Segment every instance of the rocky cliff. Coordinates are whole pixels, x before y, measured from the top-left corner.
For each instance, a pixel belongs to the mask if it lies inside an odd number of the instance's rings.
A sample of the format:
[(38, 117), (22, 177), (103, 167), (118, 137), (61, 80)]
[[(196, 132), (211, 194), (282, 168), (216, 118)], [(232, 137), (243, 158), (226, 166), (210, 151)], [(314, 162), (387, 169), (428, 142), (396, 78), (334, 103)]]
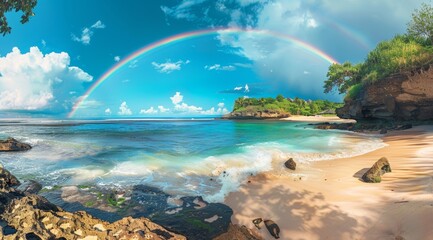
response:
[(371, 84), (366, 84), (355, 99), (346, 99), (344, 107), (337, 109), (337, 115), (342, 118), (361, 120), (370, 120), (374, 119), (378, 120), (401, 121), (420, 121), (433, 120), (433, 65), (429, 65), (409, 72), (395, 74)]
[(247, 108), (247, 109), (240, 111), (234, 111), (230, 113), (223, 116), (223, 119), (276, 119), (289, 117), (290, 115), (289, 113), (277, 111), (275, 110), (256, 110), (253, 108)]

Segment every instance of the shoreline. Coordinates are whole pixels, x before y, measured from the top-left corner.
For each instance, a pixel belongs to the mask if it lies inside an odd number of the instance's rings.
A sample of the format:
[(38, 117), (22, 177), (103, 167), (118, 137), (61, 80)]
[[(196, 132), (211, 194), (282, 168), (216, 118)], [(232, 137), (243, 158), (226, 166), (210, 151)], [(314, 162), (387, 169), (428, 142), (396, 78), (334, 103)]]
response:
[(285, 118), (278, 119), (284, 121), (297, 122), (316, 123), (356, 123), (356, 120), (350, 119), (344, 119), (340, 118), (337, 116), (324, 116), (320, 115), (312, 116), (295, 115)]
[[(360, 156), (333, 160), (312, 162), (308, 164), (298, 164), (298, 169), (289, 176), (285, 176), (268, 173), (258, 175), (250, 178), (250, 183), (241, 185), (237, 192), (230, 193), (223, 202), (233, 209), (232, 223), (244, 225), (261, 235), (266, 239), (272, 238), (262, 224), (262, 230), (256, 229), (251, 221), (256, 218), (271, 219), (281, 226), (281, 239), (350, 239), (394, 239), (399, 236), (405, 239), (426, 239), (433, 235), (433, 229), (429, 228), (429, 223), (433, 222), (433, 160), (428, 157), (433, 151), (433, 126), (419, 126), (409, 130), (393, 132), (386, 135), (382, 138), (388, 146)], [(374, 184), (361, 182), (360, 177), (369, 168), (381, 157), (388, 157), (393, 172), (383, 175), (381, 183)]]

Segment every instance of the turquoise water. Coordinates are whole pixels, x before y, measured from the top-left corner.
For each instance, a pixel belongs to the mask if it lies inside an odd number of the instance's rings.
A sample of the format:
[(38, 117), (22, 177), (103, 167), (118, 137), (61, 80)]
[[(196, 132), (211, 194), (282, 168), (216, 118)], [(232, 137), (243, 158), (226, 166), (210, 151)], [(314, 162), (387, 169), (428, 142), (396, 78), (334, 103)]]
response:
[(209, 201), (221, 201), (228, 192), (233, 191), (252, 174), (269, 171), (288, 173), (282, 167), (284, 160), (291, 156), (303, 165), (313, 161), (319, 161), (362, 154), (384, 146), (381, 140), (375, 136), (339, 131), (326, 131), (313, 129), (306, 124), (283, 121), (225, 121), (208, 119), (206, 120), (152, 120), (71, 121), (33, 120), (0, 123), (0, 138), (11, 136), (35, 146), (32, 150), (24, 153), (1, 153), (0, 162), (22, 179), (28, 178), (38, 180), (46, 186), (77, 184), (95, 184), (106, 187), (118, 187), (137, 184), (146, 184), (158, 187), (172, 194), (185, 195), (201, 195)]

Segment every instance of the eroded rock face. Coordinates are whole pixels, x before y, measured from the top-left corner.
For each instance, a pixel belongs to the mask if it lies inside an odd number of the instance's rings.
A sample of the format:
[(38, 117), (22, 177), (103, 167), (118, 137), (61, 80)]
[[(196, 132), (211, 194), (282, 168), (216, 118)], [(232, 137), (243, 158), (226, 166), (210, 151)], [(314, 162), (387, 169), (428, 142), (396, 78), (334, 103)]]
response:
[(18, 179), (7, 170), (5, 169), (0, 165), (0, 192), (8, 192), (12, 190), (12, 188), (17, 186), (21, 184), (20, 183)]
[(383, 157), (377, 161), (362, 177), (362, 180), (366, 182), (373, 183), (380, 183), (381, 181), (381, 176), (386, 173), (389, 172), (391, 172), (391, 168), (387, 158)]
[(223, 116), (224, 119), (273, 119), (286, 118), (290, 116), (290, 114), (288, 113), (271, 110), (258, 111), (252, 110), (250, 110), (246, 109), (248, 110), (232, 112), (228, 114)]
[(433, 120), (433, 64), (411, 72), (395, 74), (380, 80), (370, 85), (365, 86), (357, 99), (346, 101), (344, 107), (337, 109), (337, 115), (342, 118), (361, 120), (375, 119), (405, 121), (420, 121)]
[(16, 233), (5, 236), (5, 238), (14, 239), (30, 234), (38, 237), (41, 239), (58, 239), (62, 238), (69, 239), (174, 239), (186, 239), (186, 238), (171, 232), (145, 218), (140, 218), (136, 219), (129, 217), (124, 218), (118, 221), (111, 223), (97, 219), (83, 211), (72, 213), (64, 211), (55, 205), (50, 203), (43, 197), (36, 195), (29, 195), (19, 199), (14, 199), (9, 205), (1, 216), (10, 226), (17, 230)]
[(28, 144), (19, 142), (13, 138), (9, 138), (5, 140), (0, 140), (0, 151), (23, 151), (30, 150), (32, 147)]

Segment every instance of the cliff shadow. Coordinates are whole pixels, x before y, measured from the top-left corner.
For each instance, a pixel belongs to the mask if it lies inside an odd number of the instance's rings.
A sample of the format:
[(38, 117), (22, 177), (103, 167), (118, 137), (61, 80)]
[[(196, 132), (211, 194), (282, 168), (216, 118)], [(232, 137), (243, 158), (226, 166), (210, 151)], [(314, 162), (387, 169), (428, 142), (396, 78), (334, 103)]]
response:
[[(233, 217), (236, 221), (252, 227), (251, 221), (256, 218), (270, 219), (277, 223), (281, 230), (280, 235), (281, 239), (309, 239), (313, 237), (318, 237), (321, 239), (354, 239), (358, 234), (356, 227), (358, 224), (357, 220), (341, 210), (338, 206), (328, 203), (323, 194), (305, 190), (297, 191), (289, 189), (287, 186), (280, 185), (276, 185), (271, 188), (265, 189), (259, 186), (253, 186), (253, 191), (241, 191), (232, 195), (231, 206), (235, 211), (244, 210)], [(260, 233), (267, 239), (273, 239), (262, 222)]]

